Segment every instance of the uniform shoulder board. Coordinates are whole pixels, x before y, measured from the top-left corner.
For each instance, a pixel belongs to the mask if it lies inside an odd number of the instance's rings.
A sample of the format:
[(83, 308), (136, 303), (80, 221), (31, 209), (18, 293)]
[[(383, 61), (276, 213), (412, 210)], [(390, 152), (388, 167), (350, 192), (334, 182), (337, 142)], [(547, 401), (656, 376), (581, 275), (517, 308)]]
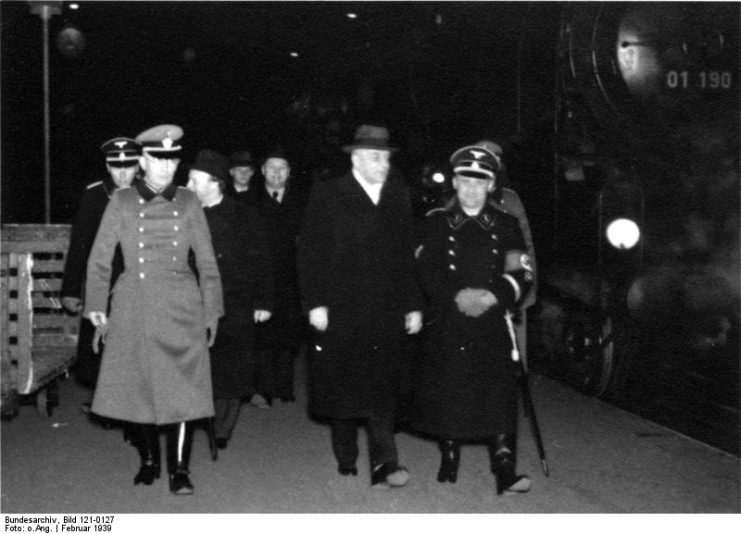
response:
[(428, 217), (436, 213), (442, 213), (446, 211), (446, 209), (442, 207), (438, 207), (430, 210), (425, 214), (425, 217)]
[(100, 185), (104, 182), (101, 181), (97, 181), (86, 186), (86, 189), (91, 189)]

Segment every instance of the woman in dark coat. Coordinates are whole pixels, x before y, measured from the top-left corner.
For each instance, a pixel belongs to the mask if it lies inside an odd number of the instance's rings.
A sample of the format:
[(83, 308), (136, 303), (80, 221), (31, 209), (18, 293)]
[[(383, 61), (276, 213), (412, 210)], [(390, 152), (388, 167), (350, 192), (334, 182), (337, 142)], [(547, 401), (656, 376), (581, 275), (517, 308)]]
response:
[(226, 158), (217, 152), (203, 149), (190, 167), (188, 188), (195, 192), (201, 202), (208, 222), (223, 288), (225, 313), (219, 322), (217, 338), (210, 350), (215, 413), (214, 424), (216, 443), (219, 448), (225, 448), (233, 432), (240, 410), (242, 398), (250, 398), (256, 391), (254, 387), (256, 370), (255, 341), (255, 324), (270, 319), (273, 299), (273, 283), (269, 249), (262, 221), (253, 208), (224, 194), (228, 179)]
[[(189, 478), (189, 463), (192, 440), (192, 421), (214, 416), (208, 346), (215, 336), (219, 317), (223, 315), (222, 289), (207, 222), (196, 195), (171, 183), (179, 161), (181, 129), (173, 125), (163, 125), (143, 132), (135, 139), (143, 146), (140, 162), (145, 177), (133, 187), (121, 189), (114, 193), (105, 211), (88, 263), (84, 313), (97, 328), (96, 337), (108, 336), (91, 411), (99, 415), (132, 423), (142, 463), (134, 482), (149, 485), (160, 475), (160, 456), (158, 426), (164, 425), (168, 433), (167, 459), (171, 493), (190, 494), (194, 490)], [(110, 321), (107, 312), (112, 257), (119, 243), (125, 266), (112, 291)], [(199, 275), (197, 279), (189, 265), (188, 255), (193, 250)]]
[(494, 188), (498, 161), (494, 155), (477, 147), (466, 147), (456, 151), (451, 160), (456, 174), (452, 182), (458, 196), (449, 207), (432, 210), (426, 219), (422, 245), (417, 259), (421, 282), (427, 298), (425, 313), (424, 350), (417, 365), (411, 426), (415, 430), (434, 437), (440, 442), (442, 458), (438, 481), (456, 482), (461, 441), (484, 441), (489, 445), (498, 491), (528, 491), (530, 482), (526, 477), (518, 477), (514, 472), (517, 413), (516, 381), (518, 368), (512, 357), (512, 341), (504, 316), (526, 292), (532, 276), (522, 234), (516, 218), (500, 211), (487, 203), (487, 196)]

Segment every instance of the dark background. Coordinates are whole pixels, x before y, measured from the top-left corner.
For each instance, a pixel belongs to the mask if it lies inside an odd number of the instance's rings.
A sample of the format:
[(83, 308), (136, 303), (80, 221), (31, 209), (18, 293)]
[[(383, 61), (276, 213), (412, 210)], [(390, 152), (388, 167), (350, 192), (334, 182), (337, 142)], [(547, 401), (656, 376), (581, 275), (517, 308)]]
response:
[[(533, 124), (553, 106), (555, 45), (560, 3), (497, 2), (142, 2), (82, 2), (79, 10), (70, 10), (66, 1), (60, 14), (50, 19), (51, 155), (52, 222), (70, 222), (82, 189), (105, 172), (98, 148), (105, 140), (119, 135), (132, 136), (158, 123), (176, 123), (185, 130), (186, 161), (204, 146), (228, 152), (247, 148), (258, 154), (276, 143), (286, 144), (301, 171), (342, 165), (347, 158), (339, 151), (362, 121), (387, 123), (396, 144), (403, 149), (394, 162), (411, 179), (423, 161), (445, 161), (454, 148), (486, 136), (504, 139), (517, 133), (522, 124)], [(25, 1), (0, 3), (2, 70), (2, 222), (44, 222), (42, 22)], [(79, 30), (85, 38), (84, 49), (60, 48), (55, 39), (70, 24)], [(518, 83), (528, 85), (527, 97), (517, 92)], [(359, 15), (353, 20), (346, 17), (348, 11)]]

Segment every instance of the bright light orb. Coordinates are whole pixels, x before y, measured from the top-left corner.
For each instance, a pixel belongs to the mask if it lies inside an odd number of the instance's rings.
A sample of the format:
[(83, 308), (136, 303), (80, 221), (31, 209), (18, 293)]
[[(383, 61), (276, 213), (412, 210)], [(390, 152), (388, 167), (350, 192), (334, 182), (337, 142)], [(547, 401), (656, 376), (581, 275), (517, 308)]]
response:
[(444, 183), (445, 179), (445, 175), (439, 172), (437, 172), (432, 175), (432, 181), (435, 183), (440, 184)]
[(640, 238), (640, 230), (635, 221), (623, 218), (619, 218), (612, 221), (607, 227), (606, 232), (606, 236), (610, 244), (617, 249), (630, 249), (636, 245)]

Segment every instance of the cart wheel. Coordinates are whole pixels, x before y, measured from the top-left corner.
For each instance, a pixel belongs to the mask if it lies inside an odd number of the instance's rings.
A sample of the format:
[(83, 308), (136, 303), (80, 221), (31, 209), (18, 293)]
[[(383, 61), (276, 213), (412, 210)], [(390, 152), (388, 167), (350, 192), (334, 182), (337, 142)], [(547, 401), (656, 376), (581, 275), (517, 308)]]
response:
[(36, 402), (37, 412), (41, 415), (48, 417), (51, 417), (51, 411), (48, 405), (48, 397), (46, 388), (43, 388), (37, 392), (36, 397)]
[(19, 415), (19, 411), (20, 401), (16, 390), (11, 390), (9, 394), (6, 397), (2, 399), (2, 403), (0, 417), (3, 421), (8, 421)]
[(45, 388), (47, 392), (47, 403), (50, 408), (54, 408), (59, 406), (59, 380), (55, 379), (48, 384)]

